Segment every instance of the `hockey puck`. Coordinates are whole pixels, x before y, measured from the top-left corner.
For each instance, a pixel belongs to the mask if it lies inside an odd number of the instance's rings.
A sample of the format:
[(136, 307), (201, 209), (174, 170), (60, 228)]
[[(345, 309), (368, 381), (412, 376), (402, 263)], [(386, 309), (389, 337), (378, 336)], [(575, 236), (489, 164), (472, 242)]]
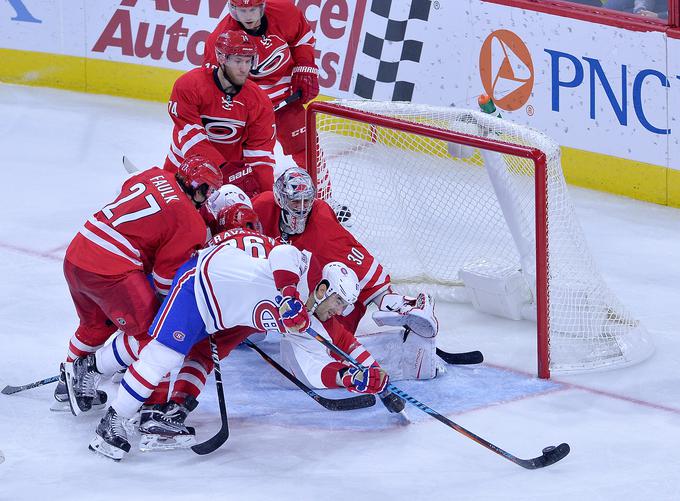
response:
[(548, 446), (544, 448), (543, 448), (542, 452), (544, 455), (549, 453), (556, 449), (556, 446)]

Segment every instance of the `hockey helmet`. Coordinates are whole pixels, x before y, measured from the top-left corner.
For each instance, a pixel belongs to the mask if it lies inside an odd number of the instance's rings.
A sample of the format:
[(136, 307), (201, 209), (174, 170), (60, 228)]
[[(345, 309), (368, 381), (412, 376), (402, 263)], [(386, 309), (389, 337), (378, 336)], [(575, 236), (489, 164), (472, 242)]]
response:
[(176, 176), (185, 191), (193, 198), (196, 193), (201, 193), (205, 199), (199, 203), (194, 200), (197, 205), (204, 203), (213, 192), (221, 186), (222, 182), (222, 175), (219, 169), (208, 159), (200, 155), (194, 155), (184, 159), (178, 169)]
[(247, 34), (240, 30), (229, 30), (219, 35), (215, 44), (215, 52), (216, 58), (219, 64), (225, 64), (226, 59), (229, 55), (248, 56), (252, 58), (252, 67), (256, 66), (257, 62), (257, 48), (255, 44)]
[(253, 209), (242, 203), (237, 203), (230, 206), (224, 207), (219, 211), (217, 218), (217, 223), (221, 232), (236, 228), (249, 229), (262, 233), (262, 226), (257, 215)]
[(303, 232), (305, 228), (307, 218), (311, 212), (316, 194), (316, 189), (309, 174), (304, 169), (297, 167), (291, 167), (278, 177), (274, 184), (274, 197), (277, 204), (282, 210), (282, 221), (286, 232), (292, 234), (298, 234)]

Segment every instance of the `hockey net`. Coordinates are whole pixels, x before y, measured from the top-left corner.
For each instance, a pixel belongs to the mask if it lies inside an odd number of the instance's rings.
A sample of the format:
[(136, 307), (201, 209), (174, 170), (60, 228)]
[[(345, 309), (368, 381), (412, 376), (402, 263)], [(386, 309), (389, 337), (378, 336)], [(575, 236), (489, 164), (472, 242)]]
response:
[[(559, 146), (544, 134), (477, 111), (394, 102), (338, 101), (330, 103), (315, 102), (308, 109), (308, 166), (318, 188), (320, 198), (347, 206), (352, 213), (350, 231), (383, 263), (397, 290), (425, 290), (442, 299), (486, 304), (486, 311), (514, 318), (532, 318), (538, 322), (538, 376), (548, 378), (551, 371), (564, 372), (612, 368), (637, 363), (654, 351), (644, 327), (633, 317), (608, 288), (596, 268), (573, 208), (561, 168)], [(496, 311), (489, 304), (507, 302), (508, 293), (513, 299)]]

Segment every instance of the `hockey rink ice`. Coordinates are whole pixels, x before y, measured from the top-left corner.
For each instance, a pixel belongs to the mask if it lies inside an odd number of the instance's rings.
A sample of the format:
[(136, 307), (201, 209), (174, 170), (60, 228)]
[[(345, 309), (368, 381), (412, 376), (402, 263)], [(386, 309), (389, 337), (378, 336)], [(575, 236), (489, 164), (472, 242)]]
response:
[[(49, 411), (54, 384), (0, 398), (0, 500), (72, 500), (169, 499), (289, 500), (347, 499), (382, 500), (680, 500), (680, 290), (680, 210), (571, 187), (577, 213), (601, 273), (613, 292), (645, 324), (655, 345), (655, 355), (639, 365), (613, 371), (554, 377), (550, 381), (536, 380), (535, 323), (515, 322), (477, 313), (469, 306), (438, 303), (439, 346), (449, 351), (482, 350), (486, 362), (478, 366), (449, 366), (446, 375), (433, 381), (395, 383), (417, 399), (508, 452), (522, 458), (539, 456), (543, 447), (568, 442), (572, 453), (555, 465), (536, 471), (524, 470), (408, 405), (411, 424), (404, 425), (379, 403), (373, 408), (344, 412), (327, 411), (289, 383), (254, 352), (241, 347), (222, 363), (231, 435), (216, 453), (201, 457), (188, 450), (140, 453), (132, 436), (132, 453), (118, 464), (87, 451), (102, 411), (78, 417)], [(0, 203), (0, 386), (24, 384), (56, 374), (77, 321), (61, 270), (65, 248), (88, 216), (115, 197), (125, 175), (120, 158), (125, 154), (141, 168), (162, 164), (170, 142), (171, 124), (163, 104), (45, 89), (0, 84), (0, 162), (4, 188)], [(219, 412), (212, 378), (187, 422), (196, 427), (199, 442), (213, 435), (219, 427)], [(261, 347), (276, 357), (278, 344), (268, 340)], [(113, 399), (115, 387), (107, 382), (102, 387)], [(330, 397), (348, 396), (343, 390), (322, 393)]]

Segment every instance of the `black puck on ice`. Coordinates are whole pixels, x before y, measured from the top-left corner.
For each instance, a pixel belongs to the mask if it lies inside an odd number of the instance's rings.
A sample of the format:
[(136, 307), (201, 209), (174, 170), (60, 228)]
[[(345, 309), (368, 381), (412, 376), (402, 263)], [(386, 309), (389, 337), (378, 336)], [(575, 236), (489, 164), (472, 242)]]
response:
[(556, 449), (556, 446), (548, 446), (544, 448), (543, 448), (542, 452), (543, 454), (547, 454), (551, 452)]

